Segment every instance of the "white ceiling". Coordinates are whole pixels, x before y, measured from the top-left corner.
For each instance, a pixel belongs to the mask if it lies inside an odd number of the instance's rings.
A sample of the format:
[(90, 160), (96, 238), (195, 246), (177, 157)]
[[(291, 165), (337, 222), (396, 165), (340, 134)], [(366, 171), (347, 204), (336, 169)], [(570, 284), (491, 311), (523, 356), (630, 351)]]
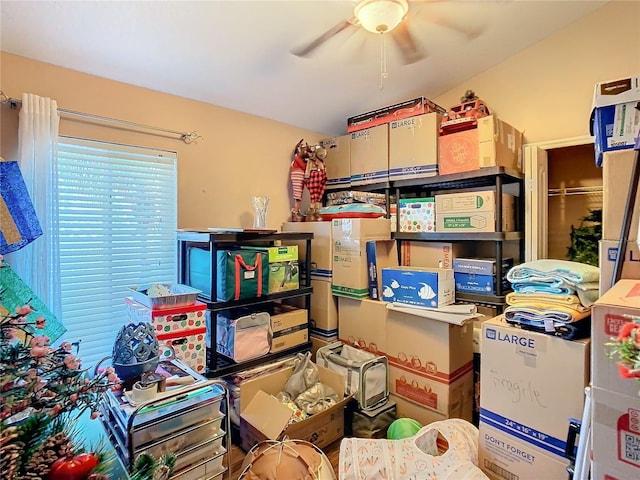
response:
[[(290, 52), (304, 46), (341, 21), (350, 18), (355, 1), (272, 0), (254, 1), (2, 1), (0, 5), (1, 23), (0, 47), (3, 51), (99, 76), (253, 114), (324, 134), (337, 135), (345, 133), (347, 117), (419, 96), (434, 98), (592, 12), (607, 2), (591, 0), (554, 1), (506, 0), (472, 0), (410, 1), (408, 28), (426, 55), (422, 61), (403, 66), (395, 43), (387, 41), (387, 78), (380, 90), (380, 37), (357, 27), (351, 27), (326, 42), (308, 58), (297, 57)], [(472, 32), (478, 36), (464, 34), (461, 30)]]

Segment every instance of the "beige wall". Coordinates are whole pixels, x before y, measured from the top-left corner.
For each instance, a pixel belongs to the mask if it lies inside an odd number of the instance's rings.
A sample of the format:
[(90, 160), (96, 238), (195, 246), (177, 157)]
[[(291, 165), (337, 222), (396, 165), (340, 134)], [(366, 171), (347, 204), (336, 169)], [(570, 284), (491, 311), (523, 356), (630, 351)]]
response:
[[(60, 134), (171, 150), (178, 152), (178, 223), (180, 228), (235, 227), (252, 228), (251, 196), (266, 195), (271, 198), (267, 219), (268, 228), (279, 228), (287, 218), (291, 207), (289, 177), (289, 167), (295, 145), (301, 138), (313, 143), (320, 138), (319, 134), (250, 115), (77, 72), (2, 52), (0, 59), (0, 89), (10, 97), (21, 98), (23, 91), (54, 98), (61, 109), (84, 112), (179, 131), (197, 131), (204, 139), (188, 145), (176, 139), (89, 124), (63, 116), (60, 125)], [(17, 144), (17, 111), (4, 104), (1, 109), (0, 152), (5, 159), (10, 160)]]
[(595, 83), (640, 74), (640, 1), (613, 1), (567, 28), (529, 48), (433, 100), (446, 108), (458, 102), (461, 95), (468, 89), (472, 89), (501, 118), (524, 132), (527, 144), (589, 135), (589, 121)]
[[(294, 145), (301, 137), (311, 142), (319, 138), (320, 134), (222, 108), (65, 69), (0, 52), (0, 88), (9, 96), (19, 99), (24, 91), (57, 99), (60, 108), (84, 112), (182, 131), (197, 130), (204, 138), (196, 144), (186, 145), (178, 140), (92, 125), (64, 118), (61, 122), (61, 134), (146, 146), (178, 151), (178, 219), (180, 228), (204, 228), (212, 226), (252, 227), (250, 200), (252, 195), (268, 195), (272, 199), (266, 224), (275, 229), (288, 217), (290, 208), (289, 165)], [(613, 2), (564, 30), (433, 100), (444, 106), (455, 104), (467, 88), (476, 91), (500, 117), (525, 132), (527, 142), (545, 141), (587, 135), (593, 88), (596, 82), (640, 73), (640, 2)], [(0, 153), (9, 160), (17, 142), (17, 113), (4, 105), (1, 110)]]

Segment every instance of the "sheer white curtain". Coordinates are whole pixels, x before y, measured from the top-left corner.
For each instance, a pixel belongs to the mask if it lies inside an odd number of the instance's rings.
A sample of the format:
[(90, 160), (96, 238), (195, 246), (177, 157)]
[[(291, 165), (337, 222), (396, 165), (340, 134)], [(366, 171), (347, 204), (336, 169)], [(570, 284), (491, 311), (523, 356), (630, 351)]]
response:
[(57, 151), (59, 124), (59, 117), (56, 100), (26, 93), (22, 97), (22, 104), (19, 116), (19, 165), (43, 231), (43, 235), (19, 251), (11, 255), (9, 262), (16, 272), (53, 313), (59, 318), (61, 313), (60, 302), (58, 222), (57, 193)]

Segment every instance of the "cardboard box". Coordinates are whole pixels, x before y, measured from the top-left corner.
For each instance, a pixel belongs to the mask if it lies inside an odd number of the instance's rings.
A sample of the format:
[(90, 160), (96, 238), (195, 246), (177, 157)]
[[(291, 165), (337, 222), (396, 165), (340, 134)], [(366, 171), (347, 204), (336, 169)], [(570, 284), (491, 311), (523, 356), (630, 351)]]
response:
[(350, 160), (350, 135), (345, 135), (319, 141), (320, 145), (327, 149), (327, 155), (324, 161), (326, 169), (327, 179), (326, 189), (346, 188), (351, 185)]
[(591, 392), (593, 409), (591, 429), (592, 435), (592, 450), (593, 460), (621, 474), (619, 478), (624, 479), (640, 478), (640, 397), (638, 393), (640, 386), (635, 380), (636, 392), (633, 396), (621, 395), (598, 388), (593, 388)]
[(426, 408), (402, 397), (398, 396), (394, 394), (390, 394), (389, 399), (396, 403), (396, 414), (398, 418), (408, 418), (416, 420), (423, 425), (427, 425), (436, 421), (447, 420), (448, 416), (431, 409)]
[(316, 360), (316, 352), (321, 348), (335, 341), (335, 339), (331, 340), (328, 340), (324, 338), (311, 334), (310, 338), (312, 346), (311, 347), (311, 359), (314, 363)]
[(440, 175), (446, 175), (450, 174), (476, 170), (480, 169), (479, 160), (480, 156), (479, 149), (479, 137), (477, 128), (467, 130), (440, 136), (438, 140), (438, 171)]
[(323, 280), (312, 280), (311, 283), (313, 290), (311, 297), (310, 314), (310, 319), (311, 333), (328, 340), (336, 340), (338, 333), (338, 299), (333, 295), (331, 282)]
[(473, 372), (469, 371), (458, 379), (450, 383), (442, 383), (430, 380), (412, 371), (404, 370), (394, 366), (389, 366), (389, 390), (396, 396), (401, 397), (427, 409), (433, 410), (447, 418), (461, 418), (471, 421), (473, 406)]
[[(311, 241), (311, 278), (324, 279), (331, 280), (332, 275), (333, 241), (331, 221), (325, 221), (323, 222), (286, 222), (282, 224), (282, 232), (294, 232), (313, 233), (313, 238)], [(306, 258), (306, 241), (291, 241), (287, 243), (298, 246), (299, 262), (301, 266)]]
[[(439, 194), (435, 196), (435, 202), (436, 214), (491, 212), (495, 211), (496, 207), (496, 195), (495, 191), (489, 190), (483, 191), (475, 191), (445, 194)], [(507, 194), (503, 194), (503, 206), (509, 203), (513, 203), (513, 196)]]
[(334, 294), (356, 298), (363, 298), (368, 296), (368, 289), (369, 285), (367, 271), (366, 242), (372, 240), (390, 240), (390, 227), (389, 220), (381, 218), (375, 219), (354, 218), (352, 219), (335, 219), (331, 222), (332, 226), (334, 244), (332, 270), (333, 275), (332, 282), (332, 290)]
[(382, 300), (389, 302), (394, 302), (436, 308), (452, 304), (455, 300), (454, 293), (454, 283), (453, 270), (423, 267), (394, 267), (382, 269)]
[(290, 330), (303, 325), (307, 326), (308, 320), (308, 314), (307, 310), (283, 304), (274, 304), (270, 317), (271, 329), (273, 335), (275, 336), (282, 332), (290, 331)]
[[(490, 191), (482, 192), (469, 192), (452, 194), (436, 195), (436, 232), (455, 232), (459, 233), (472, 232), (497, 232), (497, 223), (495, 199), (495, 192)], [(511, 195), (503, 194), (502, 209), (502, 227), (500, 231), (506, 232), (515, 231), (515, 198)]]
[(427, 242), (421, 242), (403, 241), (400, 246), (401, 252), (401, 265), (406, 266), (414, 266), (438, 268), (452, 268), (454, 258), (466, 255), (471, 252), (470, 245), (465, 243)]
[(603, 153), (608, 151), (626, 149), (632, 149), (640, 128), (640, 116), (635, 108), (640, 99), (640, 77), (629, 77), (621, 79), (598, 83), (595, 88), (594, 95), (594, 102), (595, 110), (593, 127), (595, 139), (596, 165), (601, 166), (603, 158)]
[(271, 340), (270, 352), (275, 353), (290, 349), (296, 346), (309, 342), (309, 329), (307, 325), (302, 325), (274, 334)]
[(471, 326), (460, 326), (390, 310), (387, 315), (386, 328), (386, 354), (390, 368), (390, 390), (395, 394), (420, 405), (437, 411), (445, 415), (471, 419), (473, 399), (473, 373), (472, 330)]
[(597, 461), (591, 461), (590, 477), (588, 477), (592, 480), (624, 480), (627, 478), (626, 474), (619, 471), (610, 465), (607, 465)]
[(360, 300), (343, 297), (338, 297), (338, 306), (340, 318), (338, 329), (339, 338), (342, 342), (377, 355), (385, 355), (387, 337), (386, 324), (389, 311), (386, 307), (386, 303), (365, 298)]
[(501, 430), (480, 421), (479, 428), (479, 466), (491, 480), (511, 480), (515, 479), (526, 480), (563, 480), (567, 478), (566, 468), (570, 465), (568, 459), (547, 453), (544, 449), (535, 446)]
[(593, 386), (621, 395), (638, 396), (638, 382), (621, 378), (619, 374), (615, 359), (607, 357), (608, 349), (605, 344), (617, 337), (623, 325), (631, 321), (628, 316), (640, 316), (640, 280), (628, 280), (624, 279), (617, 282), (614, 286), (598, 299), (592, 308), (592, 338), (593, 342), (592, 361), (592, 376), (591, 381)]
[[(604, 153), (603, 164), (603, 193), (602, 216), (602, 240), (615, 240), (620, 238), (621, 231), (631, 178), (635, 152), (631, 150)], [(638, 237), (638, 219), (640, 215), (640, 188), (636, 195), (631, 221), (628, 240), (635, 241)]]
[[(455, 287), (456, 291), (483, 294), (496, 294), (498, 281), (496, 274), (496, 259), (490, 259), (458, 258), (454, 260), (454, 273)], [(503, 258), (501, 281), (502, 291), (510, 290), (510, 284), (506, 279), (507, 272), (513, 265), (513, 258)]]
[(429, 113), (409, 118), (391, 121), (389, 125), (389, 180), (397, 180), (437, 176), (438, 156), (438, 138), (441, 115), (436, 113)]
[(400, 232), (411, 232), (415, 233), (428, 232), (435, 232), (435, 197), (423, 197), (425, 198), (399, 199), (400, 211)]
[(242, 246), (242, 249), (258, 250), (264, 252), (268, 255), (268, 293), (270, 294), (284, 291), (295, 290), (299, 288), (299, 282), (298, 245), (289, 245), (287, 246), (260, 247)]
[(389, 180), (388, 141), (388, 125), (384, 124), (355, 132), (350, 134), (350, 161), (351, 183), (354, 186), (380, 182), (385, 182)]
[(493, 115), (479, 118), (477, 128), (439, 136), (439, 148), (438, 171), (441, 175), (477, 170), (484, 167), (501, 166), (522, 172), (522, 133)]
[[(600, 297), (612, 287), (613, 275), (618, 251), (619, 243), (617, 240), (601, 240), (599, 243), (599, 265), (600, 269), (599, 286)], [(626, 279), (640, 279), (640, 250), (636, 241), (628, 241), (626, 245), (625, 259), (622, 265), (621, 278)]]
[(482, 324), (481, 392), (481, 422), (509, 432), (524, 442), (541, 448), (558, 457), (563, 457), (570, 418), (582, 418), (584, 402), (584, 389), (589, 384), (590, 362), (590, 339), (567, 341), (562, 338), (512, 327), (499, 316)]
[(383, 268), (393, 267), (398, 265), (398, 254), (395, 240), (372, 240), (366, 242), (366, 252), (367, 270), (369, 289), (369, 297), (375, 300), (382, 300), (382, 277), (381, 273)]
[(425, 97), (418, 97), (413, 99), (404, 101), (390, 106), (383, 107), (379, 109), (350, 117), (347, 120), (347, 132), (352, 132), (378, 125), (385, 124), (393, 120), (398, 120), (428, 113), (434, 112), (443, 115), (446, 110)]
[(293, 367), (288, 368), (243, 382), (240, 386), (240, 428), (241, 446), (246, 452), (257, 443), (267, 439), (277, 440), (286, 437), (309, 441), (322, 448), (339, 439), (344, 435), (344, 408), (351, 397), (344, 398), (345, 381), (342, 375), (319, 366), (317, 366), (320, 376), (320, 381), (336, 391), (341, 401), (329, 409), (294, 424), (287, 424), (293, 412), (274, 397), (284, 389), (285, 384), (293, 372)]

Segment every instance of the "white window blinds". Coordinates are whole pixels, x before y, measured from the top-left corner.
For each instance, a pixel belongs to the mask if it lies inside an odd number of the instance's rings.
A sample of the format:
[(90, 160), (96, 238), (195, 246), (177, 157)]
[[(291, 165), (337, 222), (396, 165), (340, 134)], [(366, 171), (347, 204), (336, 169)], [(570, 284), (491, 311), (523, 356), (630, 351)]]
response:
[(177, 270), (177, 162), (176, 153), (93, 141), (60, 137), (58, 149), (59, 177), (59, 230), (62, 322), (68, 330), (64, 339), (71, 341), (81, 340), (79, 353), (85, 368), (93, 367), (101, 359), (110, 355), (117, 330), (128, 321), (124, 298), (130, 293), (129, 288), (156, 282), (176, 283)]

